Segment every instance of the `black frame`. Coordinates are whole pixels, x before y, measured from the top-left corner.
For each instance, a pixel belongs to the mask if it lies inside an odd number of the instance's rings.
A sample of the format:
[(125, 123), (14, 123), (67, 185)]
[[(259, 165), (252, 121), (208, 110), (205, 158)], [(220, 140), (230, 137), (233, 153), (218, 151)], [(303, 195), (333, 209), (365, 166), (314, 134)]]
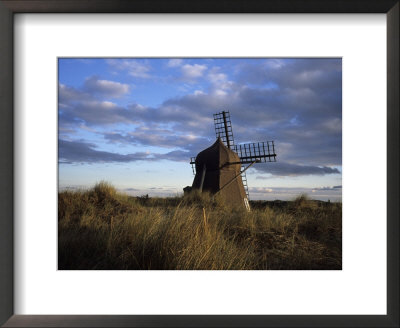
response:
[[(213, 0), (192, 1), (178, 0), (58, 0), (0, 0), (0, 147), (2, 151), (0, 161), (0, 323), (7, 327), (161, 327), (169, 326), (180, 327), (220, 327), (225, 326), (242, 327), (399, 327), (399, 151), (400, 147), (399, 136), (399, 0)], [(57, 316), (43, 315), (14, 315), (13, 304), (13, 180), (14, 152), (13, 137), (13, 13), (386, 13), (387, 17), (387, 243), (387, 315), (298, 315), (292, 316), (270, 315), (245, 316), (203, 315), (153, 315), (111, 316), (61, 315)]]

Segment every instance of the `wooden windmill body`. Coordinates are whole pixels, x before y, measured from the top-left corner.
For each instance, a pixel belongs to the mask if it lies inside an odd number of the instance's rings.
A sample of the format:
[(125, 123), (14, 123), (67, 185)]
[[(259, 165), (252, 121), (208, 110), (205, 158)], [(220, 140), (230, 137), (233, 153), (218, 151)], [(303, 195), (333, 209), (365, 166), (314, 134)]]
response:
[[(196, 174), (192, 185), (192, 189), (197, 189), (203, 191), (207, 191), (213, 194), (219, 193), (226, 203), (232, 206), (243, 203), (247, 197), (241, 177), (241, 163), (237, 154), (230, 149), (226, 147), (219, 137), (212, 146), (204, 150), (197, 155), (195, 160)], [(231, 183), (227, 185), (230, 181)]]
[(255, 163), (266, 162), (276, 162), (276, 157), (275, 150), (273, 141), (235, 145), (233, 135), (229, 112), (223, 112), (214, 114), (214, 121), (217, 140), (213, 145), (199, 153), (196, 157), (191, 159), (192, 168), (195, 175), (191, 189), (196, 189), (202, 191), (207, 191), (213, 194), (219, 194), (229, 206), (244, 206), (249, 210), (247, 181), (245, 171)]

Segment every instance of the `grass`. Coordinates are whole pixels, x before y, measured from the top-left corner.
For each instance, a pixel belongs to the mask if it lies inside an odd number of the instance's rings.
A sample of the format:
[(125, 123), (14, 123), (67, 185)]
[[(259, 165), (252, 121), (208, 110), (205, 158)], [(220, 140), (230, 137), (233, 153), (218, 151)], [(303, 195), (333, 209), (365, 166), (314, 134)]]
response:
[(208, 194), (193, 193), (182, 197), (164, 198), (132, 197), (119, 193), (109, 184), (102, 182), (90, 190), (74, 192), (66, 191), (59, 193), (58, 208), (58, 269), (113, 270), (129, 269), (134, 270), (236, 270), (291, 269), (295, 270), (308, 269), (341, 269), (342, 247), (342, 203), (329, 203), (313, 201), (302, 195), (292, 202), (251, 202), (252, 211), (248, 212), (243, 209), (226, 207), (221, 199), (215, 199)]

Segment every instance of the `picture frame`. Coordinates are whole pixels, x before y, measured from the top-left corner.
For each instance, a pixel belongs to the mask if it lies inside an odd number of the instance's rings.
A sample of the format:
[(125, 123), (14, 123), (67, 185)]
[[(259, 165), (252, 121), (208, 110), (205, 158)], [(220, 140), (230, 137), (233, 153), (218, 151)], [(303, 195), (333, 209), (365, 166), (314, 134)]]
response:
[[(241, 0), (188, 2), (177, 0), (168, 1), (162, 0), (136, 1), (112, 0), (100, 0), (84, 1), (62, 0), (58, 1), (46, 0), (35, 1), (3, 0), (0, 4), (0, 144), (2, 151), (0, 158), (0, 208), (1, 212), (0, 229), (0, 323), (6, 327), (154, 327), (166, 326), (187, 327), (209, 326), (256, 327), (298, 327), (302, 326), (315, 327), (341, 326), (362, 327), (399, 327), (399, 221), (399, 94), (399, 11), (400, 5), (398, 0), (352, 0), (348, 1), (330, 0), (312, 0), (308, 1), (296, 0), (272, 1)], [(14, 315), (13, 224), (14, 185), (13, 70), (13, 15), (19, 13), (211, 13), (385, 13), (387, 17), (387, 315), (293, 315), (289, 316), (275, 315), (230, 316), (226, 315), (113, 315)]]

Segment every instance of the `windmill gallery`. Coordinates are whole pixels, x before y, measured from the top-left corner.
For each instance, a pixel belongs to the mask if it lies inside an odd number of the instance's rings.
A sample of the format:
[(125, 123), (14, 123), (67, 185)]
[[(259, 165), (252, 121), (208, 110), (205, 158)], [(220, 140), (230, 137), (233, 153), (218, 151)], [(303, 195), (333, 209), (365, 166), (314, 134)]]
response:
[(196, 157), (192, 157), (190, 162), (195, 175), (192, 186), (188, 186), (184, 188), (185, 194), (194, 190), (210, 192), (213, 195), (218, 195), (223, 198), (225, 202), (231, 206), (244, 206), (249, 212), (250, 208), (248, 197), (248, 190), (246, 174), (246, 170), (256, 163), (276, 162), (276, 156), (274, 142), (270, 141), (242, 144), (235, 145), (229, 111), (223, 111), (214, 115), (214, 122), (216, 137), (217, 138), (214, 144), (208, 148), (200, 152)]

